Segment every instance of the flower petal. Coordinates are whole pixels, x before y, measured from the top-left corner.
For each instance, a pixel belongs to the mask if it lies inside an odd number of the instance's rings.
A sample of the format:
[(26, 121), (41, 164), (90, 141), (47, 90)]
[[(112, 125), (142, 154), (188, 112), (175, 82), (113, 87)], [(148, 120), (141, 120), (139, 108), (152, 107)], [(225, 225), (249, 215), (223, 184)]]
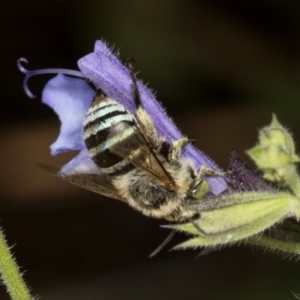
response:
[(81, 79), (68, 77), (61, 74), (59, 74), (47, 82), (43, 92), (42, 97), (42, 101), (53, 109), (59, 117), (61, 124), (60, 133), (58, 138), (50, 147), (52, 156), (60, 153), (72, 150), (80, 150), (85, 149), (83, 137), (83, 123), (86, 113), (89, 108), (95, 92), (85, 81)]
[[(83, 74), (90, 80), (96, 84), (108, 97), (120, 103), (130, 112), (134, 115), (135, 109), (132, 92), (130, 75), (128, 69), (114, 56), (106, 45), (102, 41), (97, 41), (95, 47), (95, 52), (89, 54), (79, 60), (78, 65)], [(142, 103), (144, 108), (152, 118), (160, 136), (164, 137), (169, 141), (182, 137), (182, 134), (167, 115), (161, 106), (156, 100), (150, 90), (143, 85), (138, 79), (138, 87), (141, 95)], [(197, 149), (191, 145), (187, 145), (183, 151), (183, 156), (189, 158), (194, 161), (196, 169), (203, 165), (215, 170), (220, 171), (217, 165), (209, 158)], [(227, 185), (223, 178), (219, 177), (210, 177), (208, 180), (210, 184), (211, 192), (216, 195), (227, 189)]]

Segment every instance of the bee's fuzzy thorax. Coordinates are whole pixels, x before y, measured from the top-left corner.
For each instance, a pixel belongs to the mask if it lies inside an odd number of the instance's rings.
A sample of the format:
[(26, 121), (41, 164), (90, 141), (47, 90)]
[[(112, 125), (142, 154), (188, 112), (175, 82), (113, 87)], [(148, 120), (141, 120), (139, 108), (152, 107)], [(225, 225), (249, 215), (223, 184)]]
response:
[(183, 160), (183, 162), (178, 162), (172, 165), (167, 162), (164, 163), (165, 168), (173, 177), (178, 187), (175, 191), (168, 191), (147, 172), (146, 171), (134, 169), (126, 176), (118, 177), (113, 180), (114, 185), (124, 197), (128, 200), (128, 204), (134, 208), (140, 211), (144, 214), (156, 218), (167, 218), (175, 216), (181, 220), (181, 215), (189, 215), (189, 213), (181, 211), (186, 209), (182, 207), (182, 205), (193, 182), (193, 179), (191, 175), (191, 163), (187, 160)]

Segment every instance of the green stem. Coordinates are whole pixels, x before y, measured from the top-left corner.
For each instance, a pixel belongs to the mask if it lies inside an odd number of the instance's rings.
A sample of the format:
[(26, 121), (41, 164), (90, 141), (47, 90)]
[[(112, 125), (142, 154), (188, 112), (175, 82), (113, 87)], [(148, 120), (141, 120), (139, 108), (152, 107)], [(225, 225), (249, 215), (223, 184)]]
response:
[(0, 229), (0, 271), (2, 279), (12, 300), (33, 300), (33, 297), (30, 295), (29, 290), (26, 285), (22, 278), (22, 276), (16, 263), (9, 250), (9, 248), (6, 242), (3, 234)]

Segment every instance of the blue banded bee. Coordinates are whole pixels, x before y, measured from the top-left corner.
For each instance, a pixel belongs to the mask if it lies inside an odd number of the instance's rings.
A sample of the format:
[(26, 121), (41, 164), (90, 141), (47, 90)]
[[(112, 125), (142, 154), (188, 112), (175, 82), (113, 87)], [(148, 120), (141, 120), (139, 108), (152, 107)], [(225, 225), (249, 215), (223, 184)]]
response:
[(107, 176), (119, 196), (131, 206), (146, 215), (155, 218), (167, 218), (177, 220), (182, 220), (193, 217), (195, 211), (190, 211), (182, 205), (183, 201), (197, 189), (202, 179), (196, 173), (191, 162), (180, 157), (182, 147), (191, 141), (186, 136), (169, 144), (159, 137), (151, 118), (142, 106), (140, 96), (132, 66), (129, 65), (132, 82), (132, 90), (136, 108), (135, 115), (129, 114), (124, 107), (115, 101), (106, 97), (102, 92), (98, 91), (87, 114), (84, 124), (84, 133), (85, 143), (90, 156), (100, 169), (101, 173)]
[(193, 218), (198, 215), (196, 209), (189, 209), (185, 204), (188, 199), (198, 199), (210, 191), (207, 181), (203, 177), (203, 173), (214, 175), (220, 174), (202, 167), (198, 173), (190, 160), (181, 157), (181, 149), (192, 140), (183, 137), (170, 143), (159, 137), (151, 117), (143, 108), (133, 69), (130, 62), (129, 67), (132, 81), (132, 90), (136, 111), (134, 115), (130, 113), (120, 104), (106, 96), (102, 91), (98, 90), (87, 113), (84, 123), (84, 140), (90, 156), (99, 169), (101, 175), (93, 174), (83, 174), (65, 175), (43, 163), (38, 165), (43, 168), (76, 185), (125, 202), (145, 215), (155, 218), (163, 218), (180, 222)]

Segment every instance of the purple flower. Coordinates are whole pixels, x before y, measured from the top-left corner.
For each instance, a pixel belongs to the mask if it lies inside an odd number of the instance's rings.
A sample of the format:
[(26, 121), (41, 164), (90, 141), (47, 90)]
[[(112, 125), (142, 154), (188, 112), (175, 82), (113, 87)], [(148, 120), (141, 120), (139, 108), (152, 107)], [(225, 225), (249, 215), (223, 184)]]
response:
[[(51, 107), (58, 115), (62, 124), (58, 138), (50, 147), (52, 155), (72, 150), (80, 150), (79, 154), (72, 160), (62, 167), (61, 172), (69, 175), (76, 173), (99, 173), (99, 169), (89, 156), (83, 138), (83, 123), (94, 94), (93, 90), (85, 80), (77, 78), (73, 78), (59, 74), (46, 84), (42, 96), (42, 101)], [(123, 105), (130, 113), (134, 114), (135, 108), (132, 92), (131, 79), (129, 71), (108, 48), (104, 42), (96, 41), (95, 50), (78, 61), (78, 66), (82, 73), (75, 71), (69, 71), (60, 69), (31, 71), (25, 70), (20, 64), (21, 61), (28, 62), (22, 58), (19, 62), (19, 66), (20, 70), (27, 74), (24, 83), (27, 94), (32, 95), (26, 85), (28, 78), (33, 75), (52, 72), (61, 73), (78, 76), (89, 80), (102, 90), (109, 98), (113, 99)], [(182, 137), (182, 134), (168, 116), (154, 97), (150, 90), (143, 85), (141, 81), (137, 81), (138, 86), (144, 108), (152, 118), (155, 125), (160, 136), (169, 141)], [(216, 164), (209, 158), (190, 144), (185, 146), (182, 155), (191, 159), (194, 163), (197, 170), (202, 164), (214, 170), (220, 171)], [(227, 189), (227, 185), (224, 179), (220, 177), (209, 177), (208, 179), (212, 193), (216, 195)]]

